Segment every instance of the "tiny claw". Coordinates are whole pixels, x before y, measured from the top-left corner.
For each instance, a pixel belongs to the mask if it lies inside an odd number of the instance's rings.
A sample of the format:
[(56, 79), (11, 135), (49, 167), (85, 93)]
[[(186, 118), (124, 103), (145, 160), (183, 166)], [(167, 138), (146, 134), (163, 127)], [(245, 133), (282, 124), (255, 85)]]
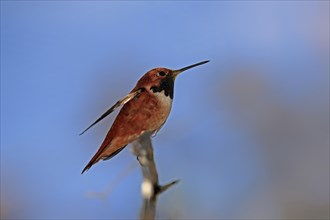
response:
[(158, 132), (158, 130), (156, 130), (151, 136), (152, 138), (156, 137), (156, 136)]

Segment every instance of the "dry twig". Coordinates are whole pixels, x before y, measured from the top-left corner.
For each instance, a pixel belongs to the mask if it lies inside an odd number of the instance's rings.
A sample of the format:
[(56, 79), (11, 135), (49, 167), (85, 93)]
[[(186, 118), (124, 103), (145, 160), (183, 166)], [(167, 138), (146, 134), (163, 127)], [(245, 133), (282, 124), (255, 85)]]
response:
[(141, 187), (142, 194), (143, 198), (143, 204), (141, 208), (140, 217), (141, 220), (151, 219), (155, 219), (156, 213), (157, 196), (168, 189), (173, 185), (179, 182), (178, 179), (163, 186), (159, 185), (158, 174), (154, 160), (153, 149), (151, 139), (151, 133), (144, 133), (139, 139), (139, 140), (134, 143), (133, 148), (133, 154), (136, 155), (139, 162), (142, 168), (143, 180)]

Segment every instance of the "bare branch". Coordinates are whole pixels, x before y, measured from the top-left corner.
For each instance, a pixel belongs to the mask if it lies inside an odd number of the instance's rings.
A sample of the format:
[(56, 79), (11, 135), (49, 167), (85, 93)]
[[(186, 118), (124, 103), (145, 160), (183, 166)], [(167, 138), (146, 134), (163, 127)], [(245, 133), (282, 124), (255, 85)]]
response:
[(151, 133), (144, 133), (133, 145), (133, 154), (136, 155), (139, 162), (141, 166), (143, 177), (143, 181), (141, 185), (141, 190), (143, 198), (143, 203), (140, 214), (140, 220), (146, 220), (155, 219), (156, 213), (157, 196), (168, 189), (175, 184), (179, 182), (179, 180), (176, 180), (163, 186), (159, 185), (158, 172), (154, 160), (153, 149), (151, 139)]

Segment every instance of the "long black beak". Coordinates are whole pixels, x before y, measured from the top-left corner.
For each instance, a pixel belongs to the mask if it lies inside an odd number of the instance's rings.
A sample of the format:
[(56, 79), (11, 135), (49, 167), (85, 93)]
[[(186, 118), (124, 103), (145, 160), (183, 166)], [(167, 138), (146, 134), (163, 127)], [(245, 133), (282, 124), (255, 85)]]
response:
[(189, 66), (176, 70), (173, 70), (172, 75), (173, 73), (174, 78), (175, 77), (181, 73), (187, 70), (197, 66), (202, 65), (209, 62), (209, 60), (205, 60), (207, 61), (203, 61)]

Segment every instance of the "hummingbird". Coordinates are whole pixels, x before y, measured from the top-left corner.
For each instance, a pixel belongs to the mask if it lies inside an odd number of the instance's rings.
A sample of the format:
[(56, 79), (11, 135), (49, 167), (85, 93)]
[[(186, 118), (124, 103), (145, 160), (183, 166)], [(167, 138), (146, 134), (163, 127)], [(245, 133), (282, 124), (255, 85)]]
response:
[(179, 74), (189, 69), (210, 62), (207, 60), (180, 69), (174, 70), (166, 68), (154, 68), (143, 75), (138, 81), (136, 85), (130, 93), (118, 101), (80, 134), (80, 136), (119, 107), (123, 106), (114, 121), (104, 140), (98, 150), (82, 171), (82, 174), (92, 166), (101, 160), (109, 160), (121, 151), (130, 143), (138, 139), (145, 132), (155, 134), (159, 131), (166, 121), (170, 113), (172, 105), (172, 101), (174, 96), (174, 81)]

